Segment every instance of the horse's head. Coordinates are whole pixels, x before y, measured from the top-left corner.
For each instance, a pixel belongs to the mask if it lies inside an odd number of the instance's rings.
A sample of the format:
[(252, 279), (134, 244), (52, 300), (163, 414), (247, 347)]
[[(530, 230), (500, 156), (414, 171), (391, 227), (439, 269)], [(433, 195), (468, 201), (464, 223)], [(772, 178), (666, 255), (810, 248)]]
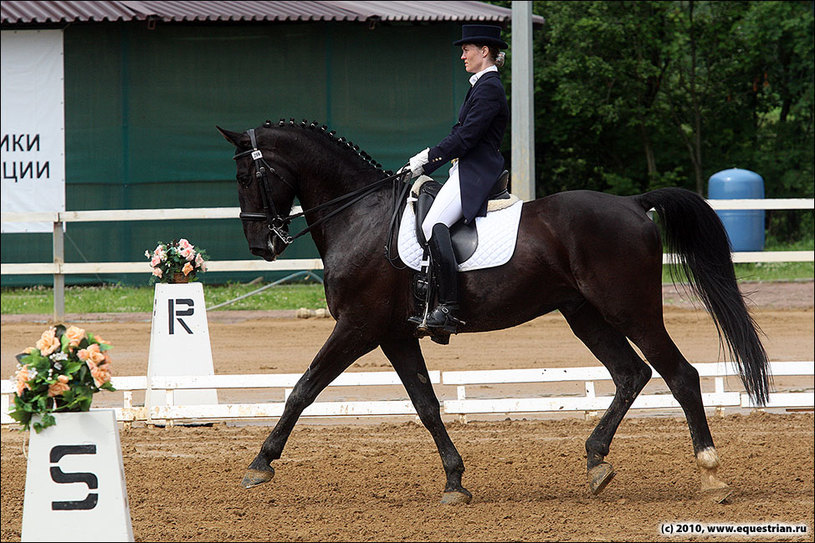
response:
[(216, 126), (217, 130), (231, 143), (236, 147), (234, 158), (236, 162), (239, 201), (243, 228), (251, 253), (272, 262), (288, 245), (288, 223), (285, 219), (289, 215), (295, 196), (294, 188), (284, 176), (290, 177), (290, 173), (272, 152), (271, 130), (266, 127), (251, 130), (241, 133), (228, 131)]

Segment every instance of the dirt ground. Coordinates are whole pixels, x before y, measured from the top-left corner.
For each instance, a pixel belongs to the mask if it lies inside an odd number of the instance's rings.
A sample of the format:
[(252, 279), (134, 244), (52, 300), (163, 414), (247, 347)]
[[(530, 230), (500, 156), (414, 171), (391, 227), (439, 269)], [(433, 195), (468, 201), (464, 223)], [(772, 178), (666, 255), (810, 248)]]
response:
[[(719, 475), (736, 489), (729, 504), (712, 504), (699, 499), (699, 477), (685, 420), (677, 411), (659, 416), (628, 416), (621, 425), (607, 458), (617, 469), (617, 477), (599, 497), (590, 497), (585, 480), (585, 441), (597, 421), (575, 416), (448, 422), (448, 430), (466, 465), (463, 483), (475, 496), (468, 506), (444, 506), (439, 503), (444, 483), (442, 466), (429, 432), (411, 419), (318, 421), (304, 419), (296, 426), (281, 459), (275, 462), (276, 476), (271, 483), (247, 490), (238, 485), (245, 469), (271, 428), (266, 425), (216, 424), (210, 427), (133, 428), (121, 430), (125, 474), (136, 541), (617, 541), (688, 540), (694, 537), (662, 537), (661, 523), (807, 525), (806, 534), (722, 538), (729, 541), (750, 539), (813, 541), (814, 489), (813, 412), (737, 412), (708, 418), (723, 464)], [(208, 314), (215, 373), (302, 373), (331, 330), (332, 318), (296, 319), (291, 312), (218, 312)], [(599, 364), (568, 328), (563, 318), (555, 313), (506, 331), (455, 336), (447, 347), (423, 340), (424, 353), (430, 370), (450, 370), (584, 366)], [(742, 284), (772, 360), (813, 360), (813, 282)], [(65, 324), (79, 324), (113, 343), (114, 375), (145, 375), (150, 333), (150, 315), (67, 315)], [(720, 355), (715, 328), (708, 316), (671, 286), (664, 289), (666, 327), (690, 362), (714, 362)], [(19, 541), (25, 479), (24, 433), (3, 427), (0, 532), (3, 541)], [(14, 354), (35, 342), (47, 324), (47, 316), (2, 316), (2, 375), (7, 377), (14, 372)], [(384, 371), (390, 367), (379, 350), (358, 360), (349, 371)], [(812, 379), (776, 378), (776, 390), (813, 390)]]

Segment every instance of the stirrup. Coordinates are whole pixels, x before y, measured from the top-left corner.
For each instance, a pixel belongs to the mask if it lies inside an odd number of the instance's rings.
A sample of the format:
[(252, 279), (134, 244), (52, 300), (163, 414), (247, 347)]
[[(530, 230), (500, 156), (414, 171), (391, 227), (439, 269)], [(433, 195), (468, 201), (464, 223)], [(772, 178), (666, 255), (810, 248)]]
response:
[(412, 316), (407, 319), (410, 323), (417, 325), (413, 335), (417, 338), (430, 337), (433, 342), (443, 345), (449, 344), (450, 338), (450, 332), (442, 329), (434, 327), (432, 328), (428, 326), (425, 320), (417, 316)]
[(408, 318), (408, 322), (416, 326), (414, 333), (414, 337), (421, 338), (430, 335), (430, 331), (427, 326), (426, 319), (426, 314), (424, 318), (419, 316), (412, 316)]
[[(427, 328), (433, 331), (442, 330), (447, 333), (452, 334), (457, 333), (457, 327), (467, 324), (453, 315), (450, 307), (446, 304), (439, 304), (428, 316), (426, 324)], [(440, 316), (437, 314), (439, 313), (443, 314)], [(439, 320), (443, 317), (443, 321)]]

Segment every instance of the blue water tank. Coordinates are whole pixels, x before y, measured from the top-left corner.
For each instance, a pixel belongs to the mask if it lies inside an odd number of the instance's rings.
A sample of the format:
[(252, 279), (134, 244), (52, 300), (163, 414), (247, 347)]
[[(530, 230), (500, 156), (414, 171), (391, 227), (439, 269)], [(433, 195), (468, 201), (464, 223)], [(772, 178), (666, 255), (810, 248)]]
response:
[[(763, 251), (765, 241), (765, 210), (716, 210), (724, 225), (731, 242), (732, 251)], [(709, 178), (708, 199), (764, 199), (764, 179), (758, 174), (748, 170), (734, 168), (715, 173)]]

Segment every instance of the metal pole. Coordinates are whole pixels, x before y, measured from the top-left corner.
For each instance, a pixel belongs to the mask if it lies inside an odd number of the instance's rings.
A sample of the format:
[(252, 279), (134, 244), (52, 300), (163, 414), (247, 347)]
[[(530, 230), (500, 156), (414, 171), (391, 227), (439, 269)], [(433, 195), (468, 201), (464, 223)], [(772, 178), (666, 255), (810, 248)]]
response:
[(512, 60), (511, 123), (512, 169), (511, 186), (512, 192), (524, 201), (529, 201), (535, 199), (534, 155), (534, 114), (532, 32), (532, 1), (512, 1), (512, 33), (511, 44)]
[(64, 236), (63, 223), (58, 220), (54, 223), (52, 239), (53, 247), (53, 262), (58, 267), (58, 271), (54, 274), (53, 279), (54, 312), (53, 317), (55, 323), (63, 320), (65, 312), (65, 276), (61, 271), (61, 266), (65, 263), (64, 254)]

